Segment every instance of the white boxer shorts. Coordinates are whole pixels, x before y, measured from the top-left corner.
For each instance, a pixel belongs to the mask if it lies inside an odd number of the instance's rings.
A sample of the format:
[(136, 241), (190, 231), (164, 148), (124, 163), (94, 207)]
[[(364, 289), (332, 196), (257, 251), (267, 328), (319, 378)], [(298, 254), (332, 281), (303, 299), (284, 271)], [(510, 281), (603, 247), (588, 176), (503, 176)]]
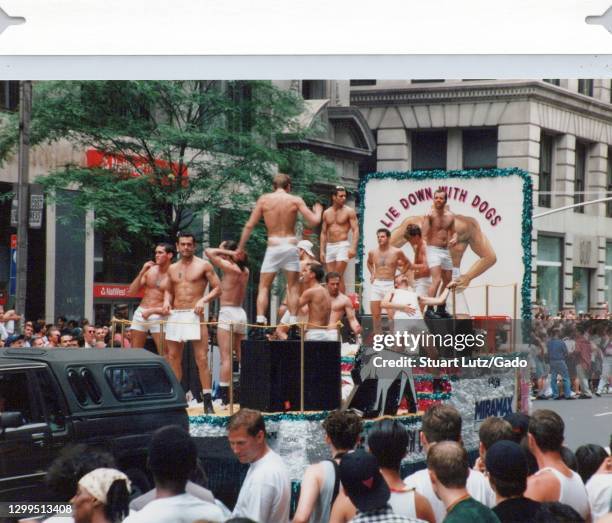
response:
[(427, 258), (429, 267), (435, 267), (440, 266), (444, 270), (453, 270), (452, 261), (448, 249), (434, 246), (427, 245)]
[(349, 259), (348, 253), (350, 246), (350, 242), (347, 240), (339, 242), (333, 243), (328, 243), (326, 247), (326, 252), (325, 259), (326, 263), (338, 261), (348, 261)]
[(193, 309), (183, 309), (181, 310), (171, 310), (165, 330), (165, 336), (166, 340), (171, 341), (182, 342), (192, 340), (201, 340), (200, 316), (196, 315)]
[(278, 245), (271, 245), (267, 247), (260, 272), (263, 273), (275, 273), (282, 269), (291, 272), (300, 272), (299, 255), (297, 245), (294, 243), (296, 238), (277, 238)]
[(370, 294), (370, 301), (381, 301), (387, 294), (395, 289), (393, 280), (381, 280), (375, 279), (371, 285)]
[(247, 317), (246, 312), (242, 307), (232, 306), (221, 306), (219, 311), (218, 322), (218, 329), (230, 331), (230, 324), (234, 324), (234, 332), (240, 334), (246, 334)]
[(164, 320), (167, 318), (161, 315), (157, 314), (150, 315), (146, 320), (142, 315), (142, 307), (139, 306), (134, 312), (130, 328), (133, 330), (142, 332), (161, 333), (160, 321)]

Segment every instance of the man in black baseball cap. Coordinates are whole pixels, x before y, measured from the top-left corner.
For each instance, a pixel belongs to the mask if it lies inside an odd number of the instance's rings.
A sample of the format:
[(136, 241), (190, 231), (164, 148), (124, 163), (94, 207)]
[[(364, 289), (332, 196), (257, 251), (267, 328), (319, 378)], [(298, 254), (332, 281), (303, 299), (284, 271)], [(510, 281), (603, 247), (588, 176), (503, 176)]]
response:
[(390, 490), (380, 472), (377, 459), (372, 454), (360, 449), (344, 455), (339, 466), (339, 475), (345, 493), (357, 509), (357, 514), (350, 522), (355, 523), (414, 523), (422, 521), (407, 517), (394, 514), (388, 503), (390, 496)]
[(485, 461), (491, 487), (496, 494), (497, 504), (493, 510), (502, 523), (519, 521), (527, 523), (534, 521), (535, 516), (541, 505), (540, 503), (524, 497), (527, 484), (528, 471), (527, 460), (524, 450), (519, 444), (508, 440), (503, 440), (495, 443), (487, 450)]

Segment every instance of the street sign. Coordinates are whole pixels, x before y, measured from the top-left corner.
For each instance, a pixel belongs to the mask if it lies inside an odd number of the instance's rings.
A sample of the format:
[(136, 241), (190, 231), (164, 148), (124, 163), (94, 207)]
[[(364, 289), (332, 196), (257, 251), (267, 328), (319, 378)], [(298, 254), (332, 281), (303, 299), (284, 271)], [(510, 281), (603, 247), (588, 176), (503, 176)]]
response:
[(44, 206), (44, 196), (41, 194), (31, 194), (30, 197), (29, 222), (29, 227), (31, 228), (40, 229), (42, 225), (42, 221)]
[[(30, 203), (28, 220), (30, 228), (40, 229), (42, 225), (42, 221), (44, 208), (44, 195), (40, 194), (30, 194)], [(11, 226), (16, 228), (18, 225), (18, 201), (17, 196), (14, 196), (11, 207)]]

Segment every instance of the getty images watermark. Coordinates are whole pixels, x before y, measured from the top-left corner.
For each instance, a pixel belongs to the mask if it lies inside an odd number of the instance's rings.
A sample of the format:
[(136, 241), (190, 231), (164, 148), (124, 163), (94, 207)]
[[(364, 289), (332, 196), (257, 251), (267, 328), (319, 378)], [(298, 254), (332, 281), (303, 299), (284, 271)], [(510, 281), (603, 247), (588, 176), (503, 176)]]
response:
[(527, 359), (519, 357), (511, 357), (495, 354), (484, 357), (475, 357), (459, 356), (436, 359), (428, 356), (399, 356), (397, 351), (408, 352), (417, 352), (420, 347), (434, 347), (438, 349), (451, 349), (461, 352), (467, 349), (478, 350), (485, 348), (487, 340), (485, 333), (467, 334), (434, 334), (423, 330), (419, 332), (408, 332), (408, 331), (374, 335), (372, 349), (376, 352), (388, 349), (394, 352), (393, 358), (382, 355), (373, 356), (372, 364), (378, 368), (390, 367), (397, 368), (414, 368), (418, 367), (439, 368), (525, 368), (529, 365)]

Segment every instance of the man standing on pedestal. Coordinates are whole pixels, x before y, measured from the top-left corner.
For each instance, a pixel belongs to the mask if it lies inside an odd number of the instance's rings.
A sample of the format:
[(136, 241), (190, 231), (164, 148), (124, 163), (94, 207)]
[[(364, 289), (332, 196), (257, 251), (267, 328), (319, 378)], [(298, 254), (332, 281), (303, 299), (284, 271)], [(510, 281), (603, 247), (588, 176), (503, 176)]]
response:
[(323, 206), (317, 202), (311, 211), (301, 197), (291, 195), (291, 180), (288, 175), (280, 173), (274, 177), (273, 185), (274, 192), (262, 195), (258, 200), (243, 230), (237, 250), (237, 261), (245, 250), (246, 244), (255, 226), (263, 218), (266, 226), (268, 237), (266, 253), (262, 265), (257, 300), (257, 315), (256, 322), (263, 325), (267, 324), (266, 312), (268, 307), (270, 289), (277, 272), (282, 269), (286, 274), (288, 290), (287, 301), (290, 314), (289, 323), (296, 323), (299, 297), (299, 273), (300, 269), (295, 228), (298, 212), (303, 216), (310, 226), (315, 227), (320, 223)]

